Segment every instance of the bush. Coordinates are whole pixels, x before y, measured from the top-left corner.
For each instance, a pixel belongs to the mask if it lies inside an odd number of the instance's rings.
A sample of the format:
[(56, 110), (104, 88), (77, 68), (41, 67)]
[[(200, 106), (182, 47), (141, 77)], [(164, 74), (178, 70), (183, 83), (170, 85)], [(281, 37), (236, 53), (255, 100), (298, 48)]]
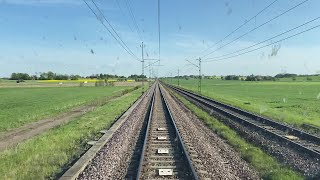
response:
[(239, 76), (233, 75), (227, 75), (227, 77), (226, 75), (224, 79), (227, 80), (239, 80), (240, 79)]

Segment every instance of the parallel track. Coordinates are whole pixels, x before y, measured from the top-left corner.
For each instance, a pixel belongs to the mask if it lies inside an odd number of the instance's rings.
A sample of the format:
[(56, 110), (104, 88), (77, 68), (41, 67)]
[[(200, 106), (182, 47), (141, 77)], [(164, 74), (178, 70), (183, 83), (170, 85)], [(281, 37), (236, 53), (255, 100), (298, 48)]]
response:
[(162, 94), (162, 89), (157, 85), (153, 96), (152, 103), (150, 103), (151, 109), (147, 125), (146, 132), (139, 165), (138, 173), (136, 179), (199, 179), (187, 152), (173, 118), (165, 98)]
[(230, 119), (242, 124), (256, 129), (268, 134), (270, 136), (277, 139), (281, 142), (289, 145), (294, 148), (315, 158), (320, 159), (320, 138), (303, 131), (272, 120), (246, 111), (217, 101), (197, 94), (193, 92), (180, 88), (170, 85), (166, 84), (166, 86), (178, 93), (189, 98), (205, 107), (205, 110), (210, 111), (212, 110), (219, 113), (224, 116), (230, 118)]

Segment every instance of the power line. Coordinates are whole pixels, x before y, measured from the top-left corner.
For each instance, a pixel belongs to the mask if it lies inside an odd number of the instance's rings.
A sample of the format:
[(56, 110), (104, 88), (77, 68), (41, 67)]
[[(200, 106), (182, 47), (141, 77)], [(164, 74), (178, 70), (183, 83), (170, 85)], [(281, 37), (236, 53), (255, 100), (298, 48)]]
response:
[(263, 23), (247, 32), (241, 35), (229, 42), (214, 50), (203, 56), (201, 57), (203, 58), (223, 48), (238, 40), (243, 37), (256, 30), (263, 26), (280, 17), (296, 8), (300, 6), (310, 0), (305, 0), (296, 5), (283, 12), (276, 16)]
[(129, 18), (128, 17), (124, 12), (124, 11), (121, 7), (120, 2), (119, 4), (119, 0), (115, 0), (123, 16), (125, 17), (129, 27), (132, 32), (133, 32), (133, 30), (129, 22)]
[(157, 63), (158, 62), (160, 62), (160, 60), (156, 60), (155, 62), (148, 64), (150, 65), (145, 66), (145, 68), (147, 68)]
[[(188, 73), (192, 70), (194, 70), (194, 67), (193, 66), (189, 67), (189, 68), (184, 70), (184, 71), (181, 72), (181, 74), (185, 73), (189, 72)], [(189, 63), (189, 65), (190, 65), (190, 64)]]
[[(133, 56), (135, 56), (134, 54), (122, 39), (116, 31), (108, 20), (100, 9), (94, 1), (95, 0), (91, 0), (94, 5), (100, 13), (104, 19), (109, 25), (113, 31), (123, 44)], [(140, 58), (135, 57), (138, 59)]]
[[(99, 21), (106, 29), (118, 43), (124, 50), (136, 60), (140, 61), (139, 58), (137, 58), (133, 53), (132, 55), (132, 51), (130, 51), (127, 49), (126, 48), (115, 36), (103, 22), (104, 21)], [(90, 6), (86, 1), (87, 0), (83, 0), (87, 6), (96, 17), (98, 20), (99, 18), (99, 16), (97, 14)]]
[[(318, 18), (315, 18), (311, 20), (300, 25), (285, 31), (286, 32), (283, 32), (277, 35), (262, 41), (255, 44), (239, 50), (229, 53), (219, 56), (210, 58), (205, 59), (207, 60), (212, 59), (217, 59), (228, 56), (232, 55), (245, 50), (249, 49), (258, 45), (266, 42), (275, 38), (283, 35), (297, 29), (306, 25), (319, 19), (320, 19), (320, 17), (316, 17)], [(203, 61), (206, 62), (211, 62), (209, 61)]]
[[(144, 41), (143, 38), (141, 31), (137, 23), (135, 16), (131, 7), (131, 5), (129, 1), (130, 0), (125, 0), (126, 6), (129, 12), (129, 14), (132, 20), (137, 33), (139, 38), (141, 41), (142, 42)], [(145, 53), (149, 54), (148, 53), (147, 48), (146, 50), (145, 48)]]
[(250, 53), (251, 52), (256, 51), (258, 50), (269, 46), (283, 41), (299, 35), (309, 31), (317, 28), (320, 27), (320, 25), (316, 25), (318, 26), (314, 26), (308, 29), (292, 35), (287, 37), (274, 42), (268, 44), (255, 49), (253, 49), (249, 51), (244, 52), (239, 54), (224, 58), (222, 58), (210, 61), (206, 61), (206, 62), (219, 61), (220, 61), (236, 57), (246, 54)]
[(133, 20), (133, 22), (139, 37), (142, 42), (143, 40), (141, 33), (141, 32), (137, 23), (134, 15), (132, 9), (128, 0), (125, 0), (127, 9), (128, 9), (130, 15), (132, 20)]
[[(232, 31), (227, 35), (211, 46), (206, 49), (200, 53), (200, 55), (204, 53), (208, 50), (214, 47), (218, 44), (220, 43), (229, 37), (244, 26), (248, 23), (250, 22), (266, 10), (271, 6), (279, 0), (275, 0), (269, 4), (248, 20), (247, 20), (242, 24)], [(187, 58), (189, 59), (193, 59), (196, 57), (191, 57), (193, 58)]]

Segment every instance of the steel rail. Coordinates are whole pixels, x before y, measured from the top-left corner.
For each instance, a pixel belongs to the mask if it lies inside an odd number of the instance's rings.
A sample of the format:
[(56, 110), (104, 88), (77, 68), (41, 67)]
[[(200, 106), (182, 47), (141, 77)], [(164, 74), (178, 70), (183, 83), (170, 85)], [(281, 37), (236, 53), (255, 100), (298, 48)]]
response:
[(146, 131), (144, 141), (143, 147), (139, 163), (139, 166), (137, 175), (136, 179), (139, 180), (141, 177), (143, 166), (144, 159), (145, 155), (145, 152), (147, 147), (148, 135), (150, 128), (152, 116), (155, 99), (155, 97), (156, 89), (155, 91), (156, 86), (157, 85), (155, 85), (152, 96), (152, 99), (150, 104), (148, 108), (149, 110), (147, 111), (148, 119)]
[(163, 93), (163, 92), (162, 88), (159, 87), (161, 94), (161, 96), (165, 103), (166, 107), (167, 110), (170, 116), (170, 118), (173, 124), (177, 135), (179, 139), (180, 145), (182, 146), (183, 152), (186, 157), (188, 161), (188, 164), (192, 172), (193, 176), (194, 179), (197, 180), (199, 179), (194, 167), (192, 163), (191, 159), (185, 146), (183, 142), (183, 140), (180, 134), (174, 119), (172, 115), (171, 111), (169, 107), (169, 105)]
[[(211, 99), (197, 94), (193, 92), (180, 88), (170, 85), (164, 84), (171, 89), (192, 99), (201, 104), (210, 110), (214, 110), (219, 113), (225, 116), (242, 124), (249, 126), (267, 133), (271, 136), (285, 143), (287, 143), (294, 147), (306, 152), (313, 157), (320, 159), (320, 152), (306, 146), (305, 144), (296, 142), (285, 137), (260, 126), (248, 120), (233, 113), (232, 111), (239, 114), (247, 117), (254, 120), (259, 123), (265, 124), (275, 128), (278, 130), (287, 132), (292, 134), (298, 137), (303, 140), (313, 143), (315, 146), (319, 147), (320, 138), (300, 130), (280, 123), (243, 110)], [(227, 110), (231, 111), (230, 113)]]
[[(197, 173), (194, 168), (190, 157), (184, 144), (181, 136), (175, 122), (170, 109), (168, 105), (168, 103), (164, 96), (162, 91), (161, 88), (156, 86), (155, 88), (159, 88), (160, 96), (161, 96), (161, 100), (164, 101), (166, 111), (167, 111), (170, 116), (170, 119), (174, 126), (174, 129), (176, 134), (178, 138), (178, 142), (180, 146), (181, 146), (183, 150), (183, 154), (188, 162), (188, 165), (191, 171), (193, 180), (194, 179), (197, 180), (199, 179)], [(153, 95), (152, 100), (152, 104), (151, 102), (149, 108), (151, 108), (148, 115), (148, 119), (146, 131), (144, 139), (144, 142), (140, 159), (138, 171), (136, 179), (141, 179), (143, 171), (143, 164), (145, 159), (147, 144), (148, 146), (148, 141), (149, 133), (151, 128), (151, 124), (152, 116), (154, 110), (155, 96), (156, 91), (155, 89)]]

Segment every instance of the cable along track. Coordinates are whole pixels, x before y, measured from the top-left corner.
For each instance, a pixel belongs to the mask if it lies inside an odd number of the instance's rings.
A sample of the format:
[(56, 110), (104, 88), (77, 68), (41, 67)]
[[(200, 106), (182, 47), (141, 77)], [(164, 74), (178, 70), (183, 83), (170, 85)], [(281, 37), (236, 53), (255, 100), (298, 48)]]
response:
[(151, 109), (148, 120), (144, 142), (138, 172), (136, 179), (199, 179), (193, 166), (190, 158), (175, 123), (165, 98), (162, 94), (161, 88), (157, 85), (154, 92), (152, 103), (150, 103)]
[(190, 98), (208, 109), (215, 111), (237, 122), (250, 127), (255, 128), (262, 131), (266, 133), (270, 136), (279, 140), (279, 142), (285, 143), (298, 150), (303, 153), (305, 153), (319, 160), (320, 160), (320, 138), (303, 131), (286, 125), (263, 117), (246, 111), (211, 99), (197, 94), (187, 90), (170, 85), (166, 84), (166, 86), (180, 94)]

